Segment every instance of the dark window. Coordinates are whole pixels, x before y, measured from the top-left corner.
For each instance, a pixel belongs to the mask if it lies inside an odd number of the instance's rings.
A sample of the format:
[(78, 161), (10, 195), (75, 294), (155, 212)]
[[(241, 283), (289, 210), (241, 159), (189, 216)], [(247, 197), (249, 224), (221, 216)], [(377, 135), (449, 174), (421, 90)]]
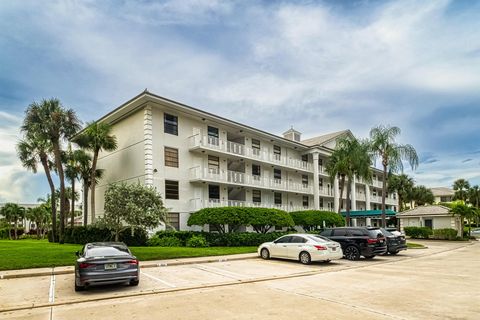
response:
[(351, 236), (363, 236), (365, 235), (363, 231), (359, 229), (351, 229), (350, 232)]
[(281, 156), (281, 147), (279, 146), (274, 145), (273, 148), (274, 153), (274, 157), (276, 160), (280, 160)]
[(168, 199), (179, 199), (179, 181), (165, 180), (165, 198)]
[(429, 228), (432, 229), (433, 227), (433, 223), (432, 219), (425, 219), (424, 222), (424, 226)]
[(334, 229), (333, 232), (332, 236), (346, 236), (346, 229)]
[(309, 197), (304, 195), (303, 198), (303, 202), (302, 200), (303, 204), (303, 207), (308, 207), (309, 205)]
[(307, 162), (308, 162), (308, 154), (304, 154), (306, 155), (302, 155), (302, 161)]
[(322, 187), (323, 187), (323, 179), (321, 178), (319, 178), (319, 186)]
[(280, 193), (275, 192), (274, 195), (274, 204), (277, 205), (281, 205), (282, 203), (282, 194)]
[(211, 144), (215, 145), (219, 145), (219, 132), (218, 128), (208, 126), (208, 143)]
[(217, 185), (209, 185), (208, 188), (209, 195), (209, 199), (215, 199), (219, 200), (220, 198), (220, 187)]
[(285, 236), (283, 237), (282, 237), (274, 241), (276, 243), (289, 243), (292, 237), (293, 236)]
[(179, 213), (169, 212), (167, 214), (167, 221), (171, 228), (174, 228), (174, 230), (179, 230), (180, 224)]
[(306, 243), (308, 240), (302, 237), (296, 236), (292, 236), (290, 242), (291, 243)]
[(308, 187), (308, 175), (302, 175), (302, 183), (304, 187)]
[(281, 178), (281, 170), (279, 169), (274, 169), (274, 179), (277, 180), (281, 180), (282, 176)]
[(209, 155), (208, 158), (208, 169), (210, 173), (219, 173), (219, 157)]
[(252, 164), (252, 175), (256, 176), (260, 176), (261, 174), (261, 167), (260, 165)]
[(130, 254), (127, 248), (125, 247), (117, 247), (101, 246), (97, 246), (99, 247), (95, 247), (87, 248), (86, 255), (86, 257), (96, 257), (115, 256), (127, 256)]
[(323, 208), (324, 204), (323, 197), (322, 199), (320, 196), (319, 203), (320, 208)]
[(165, 147), (164, 150), (165, 162), (165, 166), (174, 167), (178, 168), (179, 167), (178, 156), (178, 149), (167, 147)]
[(319, 234), (322, 236), (326, 237), (331, 236), (332, 232), (332, 229), (327, 229), (323, 231)]
[(261, 191), (259, 190), (252, 190), (252, 201), (255, 203), (261, 203)]
[(165, 113), (164, 116), (164, 132), (167, 133), (175, 135), (178, 135), (178, 117), (176, 116), (170, 115)]
[(260, 140), (254, 139), (252, 139), (251, 142), (252, 142), (252, 146), (253, 154), (255, 155), (259, 155), (260, 153)]

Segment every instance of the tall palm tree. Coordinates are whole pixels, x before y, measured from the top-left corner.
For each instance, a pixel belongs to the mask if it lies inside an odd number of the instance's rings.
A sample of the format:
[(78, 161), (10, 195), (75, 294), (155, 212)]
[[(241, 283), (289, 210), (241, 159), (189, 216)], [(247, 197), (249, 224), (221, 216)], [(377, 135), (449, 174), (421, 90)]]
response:
[(91, 206), (91, 221), (95, 222), (95, 197), (96, 175), (97, 163), (100, 150), (101, 151), (114, 151), (117, 147), (117, 141), (115, 136), (111, 134), (112, 130), (112, 126), (106, 123), (100, 122), (92, 122), (87, 124), (87, 126), (84, 131), (75, 141), (81, 147), (93, 152), (93, 157), (90, 175), (90, 188), (91, 196), (90, 194)]
[(60, 223), (59, 242), (64, 243), (64, 228), (65, 230), (64, 218), (66, 213), (65, 193), (65, 184), (64, 171), (61, 160), (62, 156), (62, 143), (80, 129), (80, 123), (74, 110), (64, 108), (60, 101), (55, 98), (47, 100), (43, 99), (40, 103), (34, 102), (27, 107), (25, 118), (21, 129), (26, 132), (34, 132), (38, 134), (40, 138), (50, 141), (53, 150), (55, 166), (58, 173), (60, 185)]
[(468, 193), (469, 187), (470, 189), (470, 184), (467, 180), (463, 179), (457, 179), (453, 184), (453, 188), (455, 191), (455, 196), (454, 194), (455, 199), (465, 201), (467, 200)]
[(80, 166), (79, 159), (86, 153), (82, 150), (72, 150), (71, 146), (70, 144), (67, 152), (65, 162), (66, 162), (65, 169), (65, 173), (66, 177), (70, 180), (71, 188), (71, 192), (73, 196), (70, 197), (71, 201), (71, 218), (70, 225), (72, 229), (74, 227), (75, 205), (75, 201), (77, 197), (77, 194), (75, 190), (75, 181), (79, 178), (80, 172)]
[[(336, 148), (332, 153), (330, 158), (326, 165), (325, 169), (330, 178), (330, 182), (333, 184), (335, 178), (340, 177), (339, 182), (340, 196), (339, 194), (340, 203), (338, 207), (338, 212), (340, 215), (341, 209), (341, 204), (343, 197), (343, 193), (345, 185), (345, 182), (348, 171), (348, 155), (344, 148)], [(334, 191), (337, 192), (337, 190)]]
[(17, 240), (18, 238), (18, 221), (23, 219), (25, 216), (25, 209), (24, 207), (20, 207), (18, 204), (14, 203), (6, 203), (2, 209), (2, 214), (5, 218), (8, 223), (9, 227), (9, 237), (11, 240), (11, 225), (13, 221), (14, 227), (14, 239)]
[(388, 184), (388, 191), (389, 193), (393, 192), (397, 192), (399, 203), (399, 212), (403, 211), (404, 206), (404, 202), (407, 201), (414, 185), (414, 179), (405, 174), (395, 175), (389, 175)]
[(413, 171), (418, 165), (418, 158), (417, 153), (413, 146), (409, 144), (399, 144), (395, 142), (395, 139), (401, 132), (400, 128), (393, 126), (385, 126), (381, 125), (371, 129), (370, 134), (370, 145), (375, 157), (380, 158), (383, 168), (382, 202), (382, 226), (386, 227), (385, 205), (385, 201), (387, 186), (387, 179), (388, 169), (390, 173), (395, 173), (403, 170), (403, 161), (408, 161)]
[(432, 203), (436, 200), (431, 190), (422, 185), (418, 186), (413, 187), (412, 193), (412, 197), (416, 204), (417, 205), (434, 204)]
[[(52, 152), (52, 146), (49, 140), (42, 139), (37, 132), (31, 131), (27, 131), (23, 139), (17, 145), (17, 154), (24, 167), (35, 173), (37, 172), (37, 164), (41, 163), (45, 173), (50, 188), (51, 200), (50, 198), (51, 203), (56, 203), (56, 199), (55, 186), (51, 175), (52, 167), (52, 161), (49, 159)], [(52, 237), (56, 242), (57, 236), (57, 228), (56, 224), (57, 208), (56, 206), (51, 206), (52, 230)]]
[(480, 189), (478, 185), (477, 185), (470, 187), (468, 194), (469, 192), (468, 199), (469, 197), (469, 202), (477, 208), (479, 208), (480, 200)]

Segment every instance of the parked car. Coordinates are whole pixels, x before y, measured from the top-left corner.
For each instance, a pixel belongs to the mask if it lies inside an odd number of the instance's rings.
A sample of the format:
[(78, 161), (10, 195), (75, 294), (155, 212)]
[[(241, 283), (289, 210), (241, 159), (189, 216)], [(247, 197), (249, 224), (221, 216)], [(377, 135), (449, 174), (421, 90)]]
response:
[(298, 260), (303, 264), (308, 264), (313, 261), (323, 261), (328, 262), (332, 260), (340, 259), (343, 257), (343, 253), (340, 244), (327, 238), (321, 236), (309, 234), (290, 234), (281, 237), (272, 242), (268, 242), (261, 244), (258, 248), (258, 253), (263, 259), (276, 258), (281, 258), (285, 259)]
[(398, 235), (394, 234), (386, 229), (382, 228), (380, 228), (381, 231), (386, 238), (387, 242), (387, 253), (389, 253), (393, 255), (396, 255), (399, 251), (403, 250), (407, 250), (407, 248), (405, 236), (401, 235)]
[(387, 246), (385, 237), (382, 233), (379, 228), (367, 227), (340, 227), (334, 228), (325, 229), (320, 235), (335, 241), (341, 244), (345, 258), (351, 260), (358, 260), (362, 255), (367, 259), (373, 258), (377, 255), (384, 254), (387, 250)]
[(396, 227), (386, 227), (385, 229), (391, 233), (396, 236), (404, 236), (404, 233), (403, 233), (399, 231), (398, 231)]
[(83, 290), (87, 287), (93, 285), (128, 282), (131, 285), (135, 286), (139, 284), (139, 262), (124, 243), (114, 242), (98, 242), (96, 243), (87, 243), (81, 250), (76, 252), (77, 258), (75, 266), (75, 291)]

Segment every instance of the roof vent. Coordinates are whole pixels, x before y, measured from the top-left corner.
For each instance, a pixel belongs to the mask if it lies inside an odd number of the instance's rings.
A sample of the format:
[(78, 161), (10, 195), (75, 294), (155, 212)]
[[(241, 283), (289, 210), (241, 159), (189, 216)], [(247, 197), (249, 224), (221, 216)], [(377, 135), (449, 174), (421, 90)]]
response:
[(301, 138), (301, 134), (300, 132), (295, 130), (292, 125), (292, 127), (290, 129), (283, 133), (283, 137), (290, 140), (298, 142), (300, 142)]

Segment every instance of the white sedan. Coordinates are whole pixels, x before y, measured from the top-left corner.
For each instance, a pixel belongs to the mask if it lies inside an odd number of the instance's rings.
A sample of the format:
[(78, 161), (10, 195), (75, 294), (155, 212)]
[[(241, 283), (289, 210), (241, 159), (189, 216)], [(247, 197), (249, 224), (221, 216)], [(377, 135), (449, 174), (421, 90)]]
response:
[(323, 261), (328, 262), (332, 260), (340, 259), (343, 257), (343, 253), (340, 244), (322, 236), (309, 234), (290, 234), (281, 237), (272, 242), (268, 242), (261, 244), (258, 248), (258, 253), (263, 259), (278, 258), (298, 260), (303, 264), (308, 264), (313, 261)]

